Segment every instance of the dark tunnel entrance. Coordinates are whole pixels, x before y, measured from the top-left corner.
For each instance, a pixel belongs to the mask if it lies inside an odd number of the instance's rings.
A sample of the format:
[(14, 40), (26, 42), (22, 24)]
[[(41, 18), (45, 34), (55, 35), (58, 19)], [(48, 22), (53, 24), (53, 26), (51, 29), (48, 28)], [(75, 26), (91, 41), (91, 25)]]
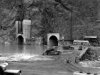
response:
[(58, 40), (56, 36), (51, 36), (49, 39), (49, 45), (52, 46), (58, 46)]
[(24, 41), (23, 37), (22, 36), (18, 36), (17, 41), (18, 39), (18, 44), (21, 45), (23, 45)]

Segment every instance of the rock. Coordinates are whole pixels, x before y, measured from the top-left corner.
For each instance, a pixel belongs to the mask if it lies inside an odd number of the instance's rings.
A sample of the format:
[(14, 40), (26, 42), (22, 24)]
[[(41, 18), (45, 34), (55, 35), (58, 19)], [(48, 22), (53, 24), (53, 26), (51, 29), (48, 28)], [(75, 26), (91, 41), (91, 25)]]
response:
[(60, 55), (62, 53), (59, 51), (57, 51), (53, 48), (47, 50), (42, 54), (45, 55)]

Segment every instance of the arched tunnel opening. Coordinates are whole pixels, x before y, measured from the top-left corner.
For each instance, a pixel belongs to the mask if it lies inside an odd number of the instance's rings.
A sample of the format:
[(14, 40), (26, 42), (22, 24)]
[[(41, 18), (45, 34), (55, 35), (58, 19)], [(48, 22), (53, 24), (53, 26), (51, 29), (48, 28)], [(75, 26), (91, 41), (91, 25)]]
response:
[(53, 35), (53, 37), (52, 35), (49, 39), (49, 45), (52, 46), (58, 46), (58, 41), (57, 37)]
[(22, 36), (18, 36), (17, 41), (18, 39), (18, 45), (23, 45), (24, 41), (24, 38)]

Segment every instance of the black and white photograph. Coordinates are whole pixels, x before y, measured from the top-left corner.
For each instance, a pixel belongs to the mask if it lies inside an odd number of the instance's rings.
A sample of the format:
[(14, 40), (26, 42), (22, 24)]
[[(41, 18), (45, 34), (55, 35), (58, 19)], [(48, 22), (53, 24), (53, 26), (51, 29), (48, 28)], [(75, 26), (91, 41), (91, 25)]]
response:
[(0, 75), (100, 75), (100, 0), (0, 0)]

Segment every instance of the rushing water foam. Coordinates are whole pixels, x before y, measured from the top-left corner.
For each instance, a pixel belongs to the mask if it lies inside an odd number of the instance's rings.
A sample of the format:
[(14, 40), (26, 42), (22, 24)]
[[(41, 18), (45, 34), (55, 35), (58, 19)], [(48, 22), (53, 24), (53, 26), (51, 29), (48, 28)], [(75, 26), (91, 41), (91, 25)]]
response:
[(26, 54), (14, 54), (14, 55), (2, 57), (0, 57), (0, 61), (32, 61), (45, 60), (54, 60), (49, 57), (44, 56), (40, 55), (35, 55), (37, 54), (32, 55)]
[(0, 55), (1, 53), (0, 61), (19, 61), (24, 60), (31, 61), (44, 60), (51, 60), (51, 58), (44, 56), (42, 56), (42, 55), (44, 48), (43, 46), (37, 45), (0, 45)]

